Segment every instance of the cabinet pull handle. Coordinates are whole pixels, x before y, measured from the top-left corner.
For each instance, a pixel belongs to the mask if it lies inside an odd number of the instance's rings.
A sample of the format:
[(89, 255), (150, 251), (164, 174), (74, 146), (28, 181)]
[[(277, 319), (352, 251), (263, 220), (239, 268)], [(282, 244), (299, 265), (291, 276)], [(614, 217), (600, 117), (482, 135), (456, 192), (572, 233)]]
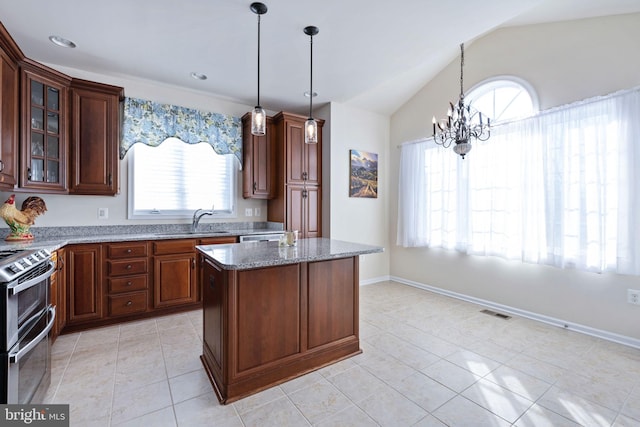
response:
[(109, 186), (112, 186), (113, 184), (113, 178), (111, 173), (109, 173), (108, 178)]
[(133, 304), (132, 301), (128, 300), (130, 301), (127, 301), (126, 306), (131, 306)]
[(32, 177), (31, 172), (31, 168), (28, 168), (27, 171), (27, 178), (30, 182)]
[(0, 162), (0, 172), (4, 170), (4, 163), (1, 159)]
[(195, 269), (196, 263), (196, 262), (195, 258), (193, 258), (191, 259), (192, 263), (192, 269)]
[(254, 193), (257, 189), (257, 184), (254, 180), (253, 187), (253, 188)]
[(307, 198), (307, 194), (308, 192), (306, 189), (302, 191), (302, 196), (303, 198)]
[(307, 172), (303, 172), (302, 177), (304, 181), (305, 179), (305, 182), (308, 178), (308, 174)]
[(215, 276), (211, 275), (210, 275), (209, 279), (209, 283), (210, 289), (214, 289), (215, 285)]

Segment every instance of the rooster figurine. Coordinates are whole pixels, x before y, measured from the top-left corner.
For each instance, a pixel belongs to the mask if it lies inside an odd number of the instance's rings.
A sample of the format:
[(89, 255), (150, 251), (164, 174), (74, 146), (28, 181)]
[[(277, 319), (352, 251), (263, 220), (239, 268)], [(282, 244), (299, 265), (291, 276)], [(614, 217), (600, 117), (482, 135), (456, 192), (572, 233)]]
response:
[(35, 218), (47, 211), (44, 200), (39, 197), (32, 196), (24, 200), (21, 211), (15, 208), (15, 194), (12, 194), (0, 208), (0, 215), (9, 227), (12, 232), (4, 239), (7, 241), (21, 241), (34, 239), (33, 235), (29, 230), (31, 225), (35, 224)]

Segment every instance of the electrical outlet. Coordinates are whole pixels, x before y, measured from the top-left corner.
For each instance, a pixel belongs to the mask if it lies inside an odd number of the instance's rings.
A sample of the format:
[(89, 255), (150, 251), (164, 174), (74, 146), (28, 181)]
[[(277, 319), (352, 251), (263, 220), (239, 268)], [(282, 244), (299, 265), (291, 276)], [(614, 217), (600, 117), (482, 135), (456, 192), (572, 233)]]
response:
[(640, 290), (638, 290), (628, 289), (628, 295), (627, 302), (631, 304), (640, 305)]
[(254, 211), (254, 216), (258, 217), (259, 216), (261, 215), (261, 208), (255, 208)]
[(246, 208), (245, 211), (245, 215), (246, 217), (250, 217), (253, 216), (253, 209), (251, 208)]
[(98, 208), (98, 219), (103, 220), (109, 219), (108, 218), (108, 208)]

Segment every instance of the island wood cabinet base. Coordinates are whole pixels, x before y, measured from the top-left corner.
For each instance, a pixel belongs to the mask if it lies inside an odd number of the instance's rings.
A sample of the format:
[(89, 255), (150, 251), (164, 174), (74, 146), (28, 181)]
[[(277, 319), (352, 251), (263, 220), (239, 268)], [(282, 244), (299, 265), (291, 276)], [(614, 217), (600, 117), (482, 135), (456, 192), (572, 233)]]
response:
[(361, 353), (359, 338), (358, 255), (343, 258), (283, 265), (244, 270), (225, 270), (206, 257), (202, 259), (203, 321), (203, 352), (201, 359), (220, 402), (226, 404), (336, 362)]

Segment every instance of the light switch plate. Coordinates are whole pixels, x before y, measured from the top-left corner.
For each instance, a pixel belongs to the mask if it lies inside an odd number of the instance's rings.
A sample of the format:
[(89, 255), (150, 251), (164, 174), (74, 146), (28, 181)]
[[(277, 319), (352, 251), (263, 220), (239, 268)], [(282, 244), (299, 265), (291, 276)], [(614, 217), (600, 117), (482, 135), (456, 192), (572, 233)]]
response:
[(245, 211), (245, 215), (246, 217), (250, 217), (253, 216), (253, 209), (251, 208), (246, 208)]

